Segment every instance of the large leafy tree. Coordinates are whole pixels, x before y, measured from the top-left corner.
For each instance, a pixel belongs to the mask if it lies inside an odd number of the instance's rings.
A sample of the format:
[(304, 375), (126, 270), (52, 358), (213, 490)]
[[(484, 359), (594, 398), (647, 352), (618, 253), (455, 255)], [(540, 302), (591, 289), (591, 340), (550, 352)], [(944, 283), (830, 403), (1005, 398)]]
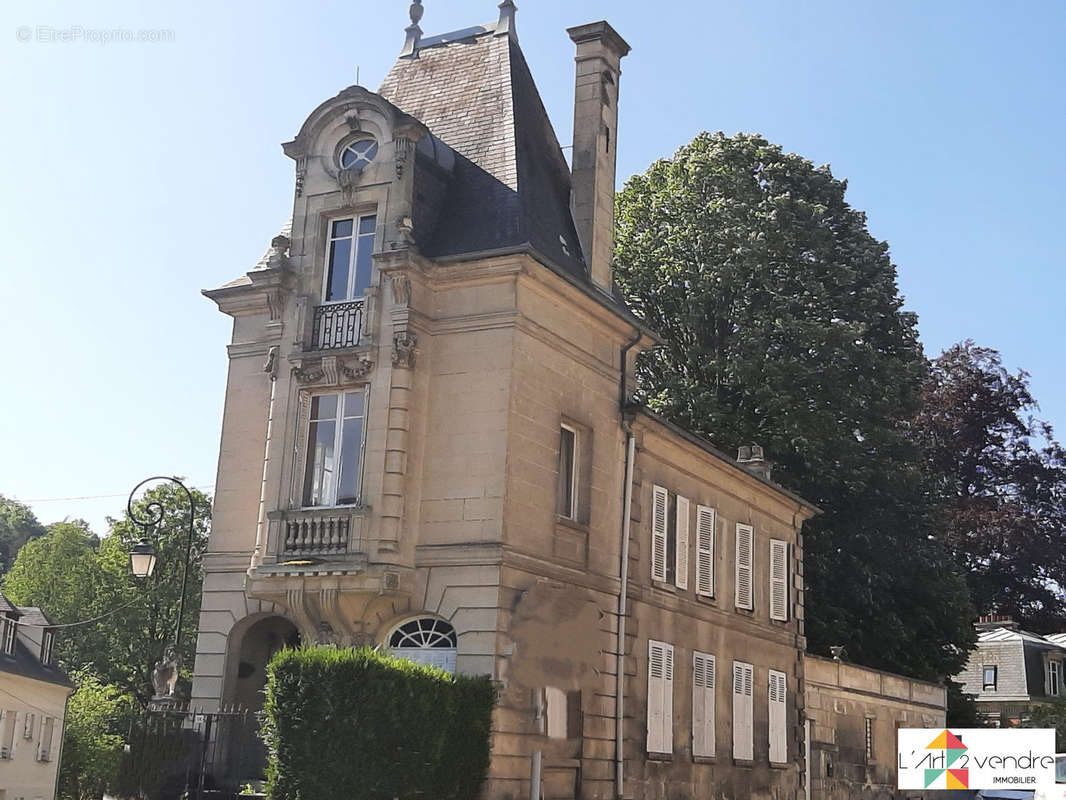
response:
[(45, 530), (29, 507), (18, 502), (0, 495), (0, 575), (6, 572), (13, 562), (19, 550), (27, 542), (44, 534)]
[(916, 425), (942, 505), (942, 525), (948, 544), (967, 577), (974, 603), (981, 612), (1010, 614), (1034, 630), (1060, 630), (1066, 612), (1066, 504), (1066, 453), (1053, 437), (1051, 426), (1033, 417), (1036, 407), (1025, 372), (1012, 373), (1003, 367), (999, 353), (968, 340), (953, 346), (932, 363)]
[(918, 410), (926, 363), (917, 338), (916, 317), (904, 311), (887, 245), (868, 234), (864, 215), (845, 202), (846, 185), (830, 172), (755, 135), (704, 134), (630, 180), (617, 199), (616, 276), (629, 301), (665, 339), (665, 345), (641, 360), (640, 375), (645, 401), (659, 412), (727, 447), (758, 442), (776, 463), (775, 478), (822, 507), (825, 513), (805, 526), (805, 572), (808, 638), (815, 652), (842, 644), (856, 661), (930, 678), (952, 674), (960, 668), (973, 635), (965, 583), (933, 535), (932, 503), (922, 473), (922, 459), (906, 428)]
[(64, 727), (64, 740), (58, 787), (60, 800), (99, 800), (111, 786), (119, 769), (125, 742), (120, 732), (123, 719), (130, 709), (130, 700), (113, 687), (103, 685), (91, 674), (74, 675), (78, 688), (69, 700)]
[[(4, 581), (4, 591), (14, 603), (40, 606), (55, 624), (93, 620), (62, 632), (57, 638), (56, 649), (61, 665), (70, 671), (91, 673), (102, 682), (145, 703), (152, 695), (151, 671), (172, 639), (177, 619), (189, 515), (189, 503), (180, 488), (170, 484), (156, 485), (134, 504), (135, 515), (141, 520), (151, 513), (149, 505), (156, 502), (163, 511), (160, 523), (149, 533), (159, 557), (154, 575), (146, 580), (134, 578), (129, 569), (129, 550), (145, 533), (126, 516), (109, 520), (110, 534), (98, 541), (83, 523), (62, 523), (50, 526), (48, 533), (24, 546)], [(195, 489), (196, 513), (183, 624), (182, 652), (186, 677), (193, 664), (202, 579), (202, 561), (210, 528), (210, 498)]]

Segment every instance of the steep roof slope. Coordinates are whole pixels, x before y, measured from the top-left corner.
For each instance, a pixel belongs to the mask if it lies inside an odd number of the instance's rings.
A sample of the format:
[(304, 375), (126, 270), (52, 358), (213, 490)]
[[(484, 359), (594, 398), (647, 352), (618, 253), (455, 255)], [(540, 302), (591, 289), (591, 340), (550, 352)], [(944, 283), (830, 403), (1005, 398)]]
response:
[(420, 242), (424, 253), (431, 257), (462, 255), (529, 244), (547, 259), (581, 280), (589, 278), (570, 210), (570, 172), (520, 47), (510, 34), (498, 35), (490, 25), (424, 40), (415, 58), (399, 58), (386, 77), (378, 93), (403, 111), (419, 120), (456, 153), (456, 162), (439, 221), (428, 240)]

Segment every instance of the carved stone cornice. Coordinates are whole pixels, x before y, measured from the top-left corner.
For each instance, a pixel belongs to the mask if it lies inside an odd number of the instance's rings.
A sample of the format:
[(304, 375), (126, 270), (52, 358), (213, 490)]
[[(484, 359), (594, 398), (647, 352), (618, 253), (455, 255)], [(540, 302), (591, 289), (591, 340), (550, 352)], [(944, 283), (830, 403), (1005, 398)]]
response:
[(308, 363), (306, 359), (293, 368), (292, 374), (297, 383), (302, 386), (336, 386), (345, 381), (357, 382), (366, 378), (376, 365), (368, 354), (349, 359), (344, 359), (334, 356), (325, 356), (316, 362)]

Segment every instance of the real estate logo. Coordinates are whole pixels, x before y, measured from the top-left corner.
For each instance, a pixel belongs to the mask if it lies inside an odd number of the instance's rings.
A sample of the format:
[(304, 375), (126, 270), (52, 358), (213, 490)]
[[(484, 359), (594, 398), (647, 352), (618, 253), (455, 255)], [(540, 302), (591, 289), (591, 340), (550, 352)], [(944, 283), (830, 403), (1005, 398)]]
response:
[(1055, 731), (1039, 729), (944, 729), (938, 733), (925, 729), (899, 729), (898, 734), (898, 788), (910, 790), (1011, 789), (1030, 789), (1054, 784)]

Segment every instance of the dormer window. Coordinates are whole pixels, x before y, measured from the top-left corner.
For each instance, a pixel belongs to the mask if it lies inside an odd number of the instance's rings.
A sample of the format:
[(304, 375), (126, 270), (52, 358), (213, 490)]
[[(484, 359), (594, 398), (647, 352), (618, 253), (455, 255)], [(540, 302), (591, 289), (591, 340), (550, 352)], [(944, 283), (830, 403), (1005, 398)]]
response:
[(53, 630), (45, 630), (42, 637), (41, 658), (41, 663), (47, 666), (51, 664), (53, 660), (54, 639), (55, 635)]
[(345, 169), (362, 170), (372, 162), (378, 151), (378, 143), (372, 139), (362, 139), (350, 143), (343, 148), (339, 157), (340, 166)]
[(0, 652), (7, 655), (11, 655), (15, 652), (16, 630), (16, 624), (14, 619), (8, 616), (4, 616), (0, 618)]
[(341, 302), (362, 298), (370, 283), (372, 270), (372, 257), (376, 227), (376, 214), (366, 214), (359, 217), (331, 220), (328, 247), (328, 259), (324, 295), (325, 302)]

